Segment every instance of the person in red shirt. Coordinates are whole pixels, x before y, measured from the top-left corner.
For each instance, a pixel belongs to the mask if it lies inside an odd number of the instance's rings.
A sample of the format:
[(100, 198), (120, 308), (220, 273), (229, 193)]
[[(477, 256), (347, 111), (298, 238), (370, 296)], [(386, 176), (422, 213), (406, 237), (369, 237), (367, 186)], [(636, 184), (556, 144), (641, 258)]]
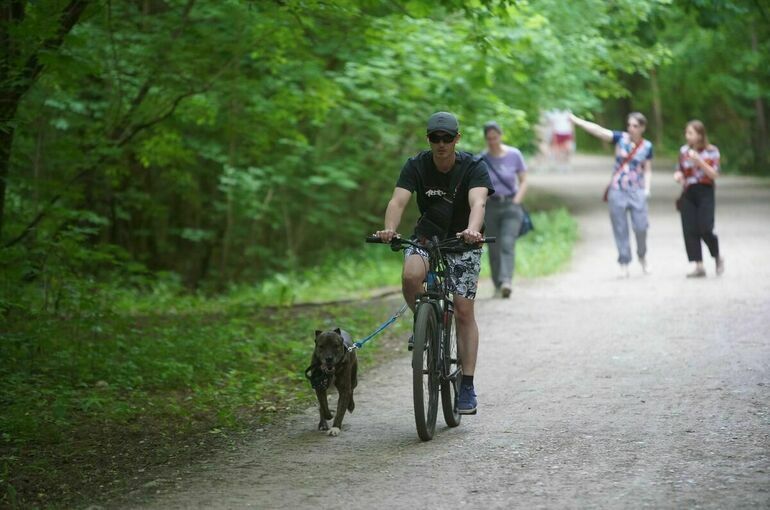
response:
[(674, 176), (675, 181), (683, 185), (683, 192), (678, 204), (680, 212), (686, 251), (689, 261), (695, 263), (695, 269), (686, 276), (692, 278), (706, 277), (706, 272), (703, 264), (701, 240), (705, 243), (715, 261), (717, 275), (724, 273), (724, 258), (720, 255), (718, 239), (714, 233), (715, 211), (715, 183), (720, 171), (720, 154), (717, 147), (709, 143), (704, 124), (698, 120), (692, 120), (686, 124), (685, 135), (687, 143), (680, 148), (679, 161)]

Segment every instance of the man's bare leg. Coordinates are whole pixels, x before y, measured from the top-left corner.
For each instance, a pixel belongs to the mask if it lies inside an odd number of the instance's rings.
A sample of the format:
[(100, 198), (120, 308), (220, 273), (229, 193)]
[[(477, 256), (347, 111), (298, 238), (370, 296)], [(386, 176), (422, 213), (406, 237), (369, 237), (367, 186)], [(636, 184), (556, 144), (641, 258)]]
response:
[(463, 371), (463, 375), (474, 376), (479, 342), (479, 334), (477, 324), (475, 320), (474, 301), (454, 294), (454, 308), (458, 339), (458, 349), (462, 363)]
[(402, 276), (402, 290), (405, 301), (411, 310), (415, 313), (415, 306), (416, 296), (423, 291), (423, 283), (427, 273), (428, 261), (421, 256), (416, 254), (412, 254), (405, 259)]

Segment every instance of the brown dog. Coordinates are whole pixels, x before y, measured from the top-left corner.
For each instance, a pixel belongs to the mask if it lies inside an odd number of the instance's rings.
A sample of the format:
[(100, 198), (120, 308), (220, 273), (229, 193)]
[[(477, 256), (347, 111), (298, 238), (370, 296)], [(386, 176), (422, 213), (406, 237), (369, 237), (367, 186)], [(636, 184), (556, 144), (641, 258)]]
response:
[[(315, 346), (311, 361), (311, 365), (308, 369), (313, 374), (309, 377), (318, 398), (320, 409), (320, 420), (317, 428), (322, 431), (328, 430), (328, 436), (339, 436), (343, 418), (346, 410), (352, 413), (355, 407), (353, 392), (357, 385), (357, 359), (355, 350), (349, 350), (353, 345), (350, 335), (345, 331), (337, 328), (324, 332), (315, 330)], [(338, 392), (337, 412), (334, 416), (333, 427), (329, 429), (327, 420), (332, 418), (327, 399), (327, 389), (333, 382)]]

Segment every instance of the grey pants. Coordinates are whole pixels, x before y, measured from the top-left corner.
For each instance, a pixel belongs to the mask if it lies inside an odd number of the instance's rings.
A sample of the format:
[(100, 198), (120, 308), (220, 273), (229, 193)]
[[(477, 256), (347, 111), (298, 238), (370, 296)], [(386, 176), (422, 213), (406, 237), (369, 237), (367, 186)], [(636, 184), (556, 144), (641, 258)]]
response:
[(632, 226), (636, 238), (637, 254), (640, 259), (645, 257), (647, 249), (646, 243), (647, 231), (649, 225), (647, 201), (643, 189), (627, 190), (619, 190), (611, 189), (608, 194), (609, 212), (615, 241), (618, 251), (618, 263), (627, 265), (631, 260), (631, 252), (628, 219), (628, 213), (630, 213)]
[(504, 285), (511, 285), (513, 277), (515, 262), (515, 243), (523, 218), (523, 210), (521, 205), (512, 203), (512, 199), (499, 200), (490, 198), (486, 205), (485, 224), (486, 228), (485, 235), (497, 237), (496, 242), (488, 244), (489, 258), (493, 283), (497, 289)]

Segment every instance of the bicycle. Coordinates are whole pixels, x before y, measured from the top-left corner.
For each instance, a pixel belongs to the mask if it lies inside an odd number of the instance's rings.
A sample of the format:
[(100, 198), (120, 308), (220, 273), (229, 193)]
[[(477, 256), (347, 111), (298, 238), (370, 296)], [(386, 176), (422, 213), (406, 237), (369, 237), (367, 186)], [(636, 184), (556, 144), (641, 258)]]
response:
[(457, 346), (457, 338), (453, 318), (453, 302), (448, 287), (449, 276), (445, 255), (477, 249), (479, 244), (493, 242), (495, 238), (486, 238), (479, 243), (470, 245), (455, 239), (439, 241), (436, 237), (422, 245), (412, 240), (396, 237), (389, 243), (384, 243), (378, 236), (368, 236), (365, 242), (372, 243), (389, 244), (394, 252), (413, 246), (426, 250), (429, 255), (429, 267), (427, 273), (424, 292), (417, 296), (414, 318), (414, 345), (412, 353), (413, 395), (415, 422), (418, 435), (422, 441), (432, 440), (435, 430), (438, 408), (438, 397), (440, 392), (444, 420), (449, 427), (459, 426), (462, 416), (458, 410), (458, 395), (462, 377), (462, 365)]

